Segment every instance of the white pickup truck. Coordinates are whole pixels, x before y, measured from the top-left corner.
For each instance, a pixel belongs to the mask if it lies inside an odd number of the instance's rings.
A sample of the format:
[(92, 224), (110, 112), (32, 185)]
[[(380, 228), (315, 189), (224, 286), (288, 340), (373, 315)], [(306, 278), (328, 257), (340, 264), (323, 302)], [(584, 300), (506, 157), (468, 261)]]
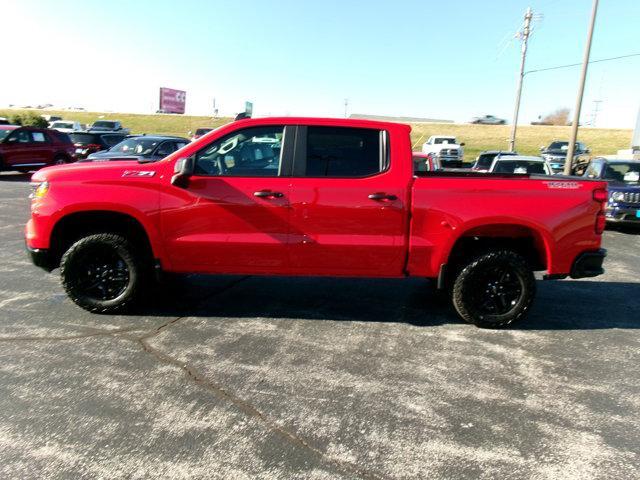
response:
[(457, 139), (453, 136), (437, 135), (433, 135), (422, 145), (422, 152), (426, 154), (432, 154), (436, 156), (443, 168), (461, 168), (463, 163), (464, 149), (464, 143), (458, 143)]

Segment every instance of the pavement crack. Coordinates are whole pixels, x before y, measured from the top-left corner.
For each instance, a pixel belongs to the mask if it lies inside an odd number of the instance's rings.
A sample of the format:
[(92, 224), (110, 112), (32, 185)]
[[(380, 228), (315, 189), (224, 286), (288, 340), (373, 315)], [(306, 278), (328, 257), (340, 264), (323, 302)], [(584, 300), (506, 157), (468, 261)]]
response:
[(122, 333), (126, 333), (142, 329), (138, 326), (131, 327), (118, 329), (94, 331), (90, 333), (64, 336), (27, 336), (5, 337), (0, 337), (0, 342), (39, 341), (64, 341), (87, 338), (102, 336), (110, 336)]
[[(288, 442), (309, 452), (323, 462), (329, 463), (345, 474), (356, 475), (365, 480), (383, 480), (381, 476), (365, 470), (352, 463), (341, 461), (328, 457), (325, 452), (295, 433), (281, 426), (249, 402), (232, 393), (216, 382), (208, 379), (198, 372), (195, 367), (176, 358), (151, 345), (149, 340), (159, 335), (162, 331), (167, 329), (184, 319), (189, 317), (181, 316), (164, 323), (151, 332), (136, 339), (143, 350), (154, 357), (160, 362), (178, 368), (194, 383), (208, 390), (220, 399), (231, 403), (243, 413), (248, 416), (256, 419), (266, 426), (269, 430), (275, 433)], [(201, 304), (212, 298), (223, 293), (249, 277), (244, 277), (200, 301)]]

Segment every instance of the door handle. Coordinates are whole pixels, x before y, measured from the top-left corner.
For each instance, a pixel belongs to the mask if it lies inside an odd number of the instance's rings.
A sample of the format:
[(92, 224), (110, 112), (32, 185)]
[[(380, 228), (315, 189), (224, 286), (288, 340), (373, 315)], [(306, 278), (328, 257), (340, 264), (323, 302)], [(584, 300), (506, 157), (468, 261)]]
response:
[(267, 190), (259, 190), (261, 191), (257, 191), (252, 194), (256, 197), (263, 198), (280, 198), (284, 196), (284, 194), (280, 192), (273, 191)]
[(368, 196), (369, 199), (379, 201), (383, 200), (387, 200), (392, 201), (397, 199), (397, 195), (387, 194), (383, 192), (377, 192), (369, 195)]

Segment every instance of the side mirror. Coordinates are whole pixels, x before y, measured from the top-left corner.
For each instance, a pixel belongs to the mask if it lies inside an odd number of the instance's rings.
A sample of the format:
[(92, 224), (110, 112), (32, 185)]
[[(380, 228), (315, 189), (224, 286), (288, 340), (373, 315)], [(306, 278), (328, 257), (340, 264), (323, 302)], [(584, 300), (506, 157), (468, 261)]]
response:
[(191, 157), (184, 158), (177, 160), (174, 166), (174, 174), (171, 179), (171, 184), (178, 187), (182, 188), (186, 188), (189, 183), (189, 178), (193, 175), (195, 168), (195, 156), (189, 156)]
[(591, 152), (592, 151), (588, 148), (584, 150), (585, 155), (586, 154), (590, 154)]
[(539, 150), (541, 151), (541, 152), (545, 150), (545, 146), (540, 146)]
[(465, 146), (465, 144), (466, 143), (462, 142), (458, 145), (463, 146)]

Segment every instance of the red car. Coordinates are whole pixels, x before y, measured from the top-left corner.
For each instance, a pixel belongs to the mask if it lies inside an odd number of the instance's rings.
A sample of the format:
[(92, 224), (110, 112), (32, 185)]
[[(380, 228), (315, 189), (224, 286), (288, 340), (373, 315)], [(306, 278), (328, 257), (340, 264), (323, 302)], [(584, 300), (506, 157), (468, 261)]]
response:
[(522, 318), (531, 306), (536, 286), (533, 271), (544, 271), (546, 279), (591, 277), (601, 274), (605, 251), (600, 248), (605, 222), (606, 182), (583, 179), (567, 179), (521, 174), (482, 174), (471, 172), (413, 172), (409, 125), (350, 119), (265, 118), (236, 121), (151, 165), (117, 161), (87, 166), (80, 164), (42, 170), (33, 175), (31, 217), (26, 227), (26, 242), (34, 263), (49, 270), (60, 266), (63, 285), (73, 302), (92, 312), (114, 312), (127, 308), (146, 287), (153, 272), (364, 277), (424, 277), (434, 279), (439, 287), (448, 291), (461, 318), (484, 327), (502, 327)]
[(68, 135), (55, 130), (30, 127), (0, 126), (0, 170), (14, 170), (25, 172), (38, 169), (45, 166), (64, 164), (75, 160), (75, 148)]

